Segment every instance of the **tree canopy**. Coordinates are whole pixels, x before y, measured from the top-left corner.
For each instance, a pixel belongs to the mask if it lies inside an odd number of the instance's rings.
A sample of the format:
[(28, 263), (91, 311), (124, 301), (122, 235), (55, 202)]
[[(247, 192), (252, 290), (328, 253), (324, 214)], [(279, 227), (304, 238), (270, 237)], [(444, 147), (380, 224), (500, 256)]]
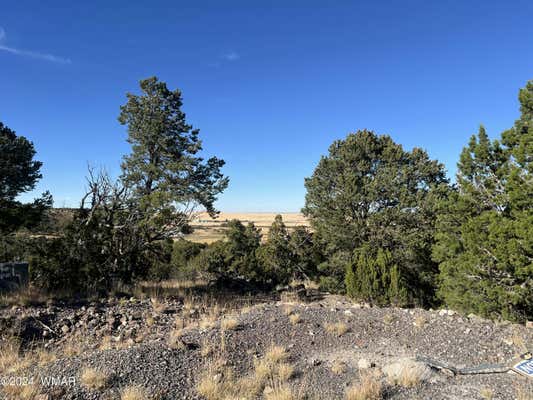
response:
[(199, 138), (199, 131), (187, 123), (185, 114), (182, 110), (182, 96), (178, 89), (171, 91), (164, 82), (160, 82), (155, 76), (140, 81), (141, 95), (127, 94), (128, 102), (120, 108), (119, 123), (127, 125), (128, 141), (132, 147), (132, 152), (124, 157), (122, 165), (123, 174), (122, 178), (127, 186), (133, 187), (140, 200), (140, 206), (146, 209), (146, 213), (158, 215), (160, 225), (168, 225), (171, 220), (178, 228), (185, 224), (189, 212), (198, 205), (204, 207), (213, 217), (216, 213), (214, 203), (217, 197), (228, 185), (228, 178), (224, 177), (220, 169), (224, 165), (224, 161), (214, 157), (204, 160), (199, 154), (202, 149), (202, 143)]
[(533, 82), (529, 82), (519, 93), (521, 115), (512, 128), (502, 133), (500, 140), (490, 140), (484, 128), (480, 127), (478, 134), (472, 136), (468, 144), (463, 150), (458, 164), (457, 189), (443, 204), (439, 213), (437, 239), (432, 256), (440, 265), (439, 295), (445, 303), (454, 308), (490, 317), (500, 317), (515, 320), (522, 320), (533, 316)]
[(38, 180), (42, 177), (40, 170), (42, 163), (33, 159), (36, 153), (33, 143), (23, 136), (17, 136), (15, 132), (0, 122), (0, 233), (11, 233), (22, 226), (29, 227), (37, 225), (41, 221), (44, 211), (52, 205), (52, 198), (48, 191), (44, 193), (41, 198), (35, 199), (33, 203), (23, 204), (15, 199), (19, 194), (33, 190)]
[(377, 135), (371, 131), (363, 130), (349, 135), (345, 140), (336, 141), (330, 146), (328, 156), (322, 157), (312, 176), (304, 181), (307, 190), (304, 214), (308, 216), (317, 235), (327, 243), (327, 254), (341, 253), (345, 255), (334, 258), (346, 260), (340, 264), (334, 264), (337, 271), (323, 271), (327, 274), (342, 276), (347, 263), (346, 254), (350, 254), (365, 244), (388, 251), (404, 277), (412, 299), (418, 302), (430, 301), (437, 267), (430, 258), (434, 229), (435, 203), (437, 199), (446, 195), (448, 186), (443, 165), (429, 158), (424, 150), (416, 148), (408, 152), (386, 135)]

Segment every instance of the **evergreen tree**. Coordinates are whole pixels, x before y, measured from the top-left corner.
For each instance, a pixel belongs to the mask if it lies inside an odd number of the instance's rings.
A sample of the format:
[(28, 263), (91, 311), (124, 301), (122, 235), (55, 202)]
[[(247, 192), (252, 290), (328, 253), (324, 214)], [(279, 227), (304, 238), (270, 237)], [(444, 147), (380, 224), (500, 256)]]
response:
[(225, 235), (225, 240), (214, 242), (198, 255), (194, 261), (196, 268), (209, 274), (218, 280), (229, 281), (238, 279), (247, 281), (254, 284), (262, 284), (269, 281), (256, 257), (256, 251), (260, 247), (261, 237), (260, 231), (252, 222), (245, 226), (238, 220), (233, 220), (228, 222), (228, 226)]
[(407, 300), (407, 293), (401, 278), (398, 267), (393, 261), (392, 255), (389, 251), (381, 249), (374, 251), (367, 245), (356, 250), (353, 263), (348, 264), (345, 278), (347, 295), (355, 299), (365, 301), (376, 304), (391, 304), (399, 306), (405, 305)]
[(213, 156), (206, 161), (197, 154), (203, 149), (198, 130), (186, 123), (185, 113), (181, 110), (182, 102), (180, 90), (169, 91), (166, 84), (153, 77), (140, 81), (141, 95), (128, 93), (128, 102), (121, 107), (119, 122), (128, 127), (128, 141), (132, 147), (132, 153), (124, 157), (122, 178), (126, 186), (133, 188), (138, 200), (139, 206), (146, 216), (143, 223), (150, 227), (155, 227), (151, 233), (153, 241), (173, 236), (185, 226), (193, 209), (197, 206), (201, 206), (207, 210), (211, 216), (217, 215), (214, 205), (217, 196), (228, 186), (228, 178), (223, 176), (220, 170), (225, 162)]
[(314, 240), (314, 236), (307, 226), (296, 226), (290, 234), (289, 241), (289, 248), (291, 255), (293, 276), (297, 279), (316, 279), (317, 275), (317, 266), (324, 261), (322, 251), (318, 242)]
[(349, 262), (354, 251), (367, 244), (390, 251), (394, 262), (398, 266), (412, 300), (418, 303), (427, 303), (433, 300), (434, 279), (437, 272), (437, 265), (431, 259), (431, 247), (433, 242), (436, 201), (447, 194), (448, 184), (442, 164), (430, 159), (424, 150), (417, 148), (407, 152), (387, 135), (380, 136), (364, 130), (350, 135), (344, 140), (334, 142), (330, 147), (328, 156), (322, 157), (311, 178), (306, 179), (305, 184), (307, 190), (304, 214), (309, 217), (314, 230), (321, 240), (326, 243), (326, 252), (330, 260), (320, 266), (330, 281), (335, 276), (343, 283), (346, 264), (336, 262), (343, 259)]
[(503, 133), (501, 142), (497, 140), (491, 141), (482, 126), (477, 136), (473, 136), (463, 151), (458, 165), (457, 190), (442, 206), (438, 221), (437, 241), (433, 251), (433, 258), (440, 263), (439, 296), (451, 307), (467, 312), (472, 312), (489, 317), (502, 317), (514, 320), (522, 320), (533, 316), (533, 200), (533, 172), (532, 168), (533, 152), (532, 106), (533, 86), (531, 82), (520, 91), (521, 117), (510, 130)]
[(275, 283), (284, 284), (288, 283), (293, 274), (293, 257), (289, 243), (290, 237), (281, 215), (276, 215), (275, 219), (271, 226), (268, 234), (266, 243), (259, 248), (257, 253), (259, 260), (266, 275)]
[(40, 223), (45, 212), (52, 204), (52, 197), (47, 191), (32, 203), (24, 204), (16, 200), (19, 194), (33, 190), (38, 180), (42, 177), (40, 170), (42, 163), (33, 159), (36, 153), (32, 142), (21, 136), (17, 136), (15, 132), (0, 122), (0, 235), (7, 235), (22, 227), (32, 227)]

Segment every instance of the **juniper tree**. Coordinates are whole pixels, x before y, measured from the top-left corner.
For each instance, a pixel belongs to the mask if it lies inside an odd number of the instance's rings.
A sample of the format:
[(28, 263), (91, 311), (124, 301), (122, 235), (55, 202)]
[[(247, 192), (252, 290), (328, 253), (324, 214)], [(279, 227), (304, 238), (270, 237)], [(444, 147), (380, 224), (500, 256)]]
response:
[(433, 243), (435, 208), (436, 200), (447, 193), (448, 184), (442, 164), (430, 159), (424, 150), (416, 148), (408, 152), (386, 135), (377, 135), (370, 131), (364, 130), (350, 135), (344, 140), (335, 141), (330, 147), (328, 156), (322, 157), (312, 176), (305, 181), (307, 192), (304, 213), (310, 220), (315, 233), (327, 244), (326, 251), (331, 261), (320, 266), (326, 276), (336, 276), (342, 283), (346, 266), (355, 250), (366, 244), (389, 251), (404, 278), (410, 297), (418, 303), (430, 302), (433, 297), (434, 278), (437, 272), (437, 265), (431, 259), (431, 247)]
[(407, 295), (403, 280), (400, 274), (398, 266), (394, 263), (391, 252), (387, 250), (379, 249), (372, 249), (367, 243), (355, 251), (354, 255), (353, 262), (348, 264), (345, 278), (347, 295), (353, 298), (375, 304), (391, 304), (399, 306), (404, 305), (407, 300)]
[(274, 222), (272, 224), (268, 233), (266, 242), (259, 248), (257, 252), (259, 260), (267, 276), (276, 284), (286, 284), (293, 275), (293, 265), (294, 261), (289, 242), (290, 237), (287, 228), (282, 219), (282, 215), (276, 215)]
[(256, 228), (254, 224), (250, 223), (246, 226), (238, 220), (233, 220), (228, 222), (224, 241), (217, 241), (210, 245), (197, 256), (193, 261), (196, 268), (201, 271), (207, 273), (216, 279), (221, 280), (234, 280), (238, 279), (254, 283), (264, 283), (269, 281), (256, 257), (256, 251), (260, 247), (261, 237), (260, 229)]
[(514, 320), (522, 320), (533, 316), (533, 200), (533, 111), (533, 85), (530, 81), (520, 92), (521, 116), (512, 128), (502, 133), (501, 141), (489, 139), (482, 126), (477, 136), (473, 136), (461, 154), (457, 177), (457, 191), (444, 202), (438, 220), (437, 242), (433, 252), (434, 259), (440, 263), (440, 279), (439, 296), (451, 307), (468, 312), (473, 312), (490, 317), (502, 317)]
[(296, 226), (290, 234), (288, 246), (290, 250), (292, 262), (292, 275), (297, 279), (317, 279), (317, 266), (324, 261), (323, 258), (323, 253), (319, 243), (315, 239), (315, 237), (308, 227), (304, 226)]

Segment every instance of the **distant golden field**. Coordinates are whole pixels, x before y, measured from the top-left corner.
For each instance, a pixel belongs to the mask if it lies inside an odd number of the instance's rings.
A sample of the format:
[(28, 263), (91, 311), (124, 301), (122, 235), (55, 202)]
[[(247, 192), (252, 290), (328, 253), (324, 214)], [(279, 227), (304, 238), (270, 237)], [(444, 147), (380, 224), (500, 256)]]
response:
[(257, 227), (261, 229), (263, 235), (267, 235), (270, 227), (276, 215), (279, 214), (282, 216), (284, 222), (289, 229), (299, 225), (309, 226), (307, 219), (300, 213), (231, 213), (221, 212), (217, 218), (213, 219), (206, 213), (200, 213), (196, 215), (190, 223), (194, 230), (193, 234), (184, 236), (186, 239), (196, 242), (211, 243), (224, 237), (225, 228), (224, 223), (234, 219), (239, 219), (245, 225), (252, 221)]

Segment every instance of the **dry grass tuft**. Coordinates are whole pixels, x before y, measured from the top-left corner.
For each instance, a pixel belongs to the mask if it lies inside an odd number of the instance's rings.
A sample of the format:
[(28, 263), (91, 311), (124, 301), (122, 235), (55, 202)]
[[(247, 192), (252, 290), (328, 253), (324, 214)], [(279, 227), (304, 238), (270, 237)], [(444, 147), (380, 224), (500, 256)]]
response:
[(46, 293), (39, 289), (32, 286), (28, 286), (6, 294), (0, 295), (0, 305), (11, 306), (20, 306), (24, 307), (29, 306), (36, 306), (46, 304), (47, 301), (50, 300), (50, 295)]
[(285, 305), (283, 309), (284, 314), (288, 316), (292, 314), (294, 311), (294, 306), (290, 305)]
[[(84, 352), (86, 348), (86, 343), (79, 338), (71, 337), (62, 345), (60, 351), (63, 356), (68, 357), (73, 357), (78, 355)], [(105, 336), (102, 340), (101, 345), (106, 340)], [(109, 343), (111, 342), (111, 338), (109, 335)], [(103, 350), (107, 348), (102, 348)]]
[(43, 349), (39, 349), (25, 353), (21, 351), (21, 347), (19, 341), (13, 338), (0, 342), (0, 376), (4, 374), (14, 374), (25, 369), (34, 364), (43, 365), (54, 360), (56, 356)]
[(21, 357), (19, 353), (20, 348), (20, 344), (15, 339), (11, 339), (6, 341), (0, 345), (0, 374), (13, 373), (20, 369), (22, 361)]
[(383, 317), (383, 322), (388, 325), (392, 324), (396, 319), (395, 316), (389, 313)]
[(210, 329), (215, 327), (219, 316), (220, 316), (221, 312), (220, 308), (217, 303), (215, 306), (209, 308), (207, 312), (203, 315), (199, 323), (199, 327), (202, 329)]
[(288, 358), (288, 354), (285, 348), (285, 347), (277, 345), (272, 345), (267, 351), (265, 355), (265, 359), (270, 362), (275, 363), (277, 363), (285, 360)]
[(533, 384), (528, 384), (526, 385), (521, 385), (517, 387), (516, 392), (516, 400), (533, 400)]
[(205, 337), (202, 341), (200, 352), (201, 356), (205, 358), (205, 357), (209, 357), (214, 352), (214, 348), (213, 344), (207, 339)]
[(494, 392), (489, 388), (484, 388), (480, 390), (480, 395), (483, 399), (487, 400), (491, 400), (494, 399)]
[(296, 399), (287, 384), (294, 374), (294, 366), (284, 361), (287, 357), (285, 349), (280, 346), (272, 346), (264, 357), (254, 361), (254, 373), (241, 377), (236, 377), (232, 369), (227, 366), (223, 359), (213, 359), (206, 368), (198, 383), (197, 392), (207, 400), (223, 400), (237, 399), (241, 400), (256, 399), (264, 389), (264, 398), (273, 400)]
[(225, 317), (221, 320), (220, 325), (221, 329), (226, 331), (229, 330), (236, 330), (240, 325), (239, 320), (233, 317)]
[(155, 312), (160, 313), (164, 312), (167, 308), (165, 304), (157, 297), (152, 297), (151, 299), (152, 307)]
[(57, 358), (56, 354), (53, 353), (45, 349), (41, 348), (35, 350), (33, 354), (34, 356), (35, 361), (41, 366), (43, 366), (47, 364), (56, 360)]
[(92, 390), (101, 390), (105, 388), (108, 382), (109, 376), (106, 374), (93, 368), (84, 368), (82, 371), (80, 376), (81, 382), (84, 386)]
[(389, 382), (406, 388), (416, 387), (421, 383), (423, 376), (426, 372), (423, 368), (416, 365), (411, 365), (408, 363), (404, 365), (403, 364), (397, 375), (393, 377), (389, 377)]
[(208, 367), (200, 379), (197, 386), (197, 392), (208, 400), (216, 400), (230, 398), (239, 390), (237, 383), (234, 380), (233, 372), (228, 368), (223, 367), (221, 360), (214, 360)]
[(294, 372), (294, 368), (291, 364), (287, 363), (280, 363), (277, 367), (277, 377), (278, 375), (280, 381), (282, 382), (286, 382), (287, 381), (293, 376)]
[(145, 319), (146, 324), (148, 327), (152, 327), (155, 323), (155, 320), (153, 316), (151, 315), (147, 315)]
[(176, 329), (172, 331), (171, 331), (170, 335), (168, 339), (168, 346), (172, 349), (183, 349), (185, 345), (184, 344), (182, 340), (183, 333), (183, 329)]
[(329, 334), (334, 334), (339, 337), (343, 335), (348, 332), (349, 328), (346, 323), (340, 322), (336, 322), (338, 323), (329, 323), (325, 325), (326, 332), (331, 333)]
[(373, 374), (368, 373), (360, 376), (360, 381), (356, 384), (349, 387), (346, 392), (346, 400), (381, 400), (383, 393), (383, 389), (381, 381)]
[(263, 358), (264, 359), (256, 360), (254, 362), (255, 376), (258, 381), (263, 381), (273, 376), (275, 368), (275, 364), (270, 361)]
[(339, 375), (345, 373), (347, 369), (347, 367), (345, 363), (339, 360), (335, 360), (332, 365), (331, 370), (334, 373)]
[(149, 398), (145, 389), (139, 386), (128, 386), (121, 391), (120, 395), (120, 399), (123, 400), (148, 400), (148, 397)]
[[(112, 342), (112, 338), (110, 335), (107, 335), (103, 336), (100, 344), (99, 347), (100, 350), (108, 350), (113, 348)], [(71, 355), (75, 355), (80, 353), (78, 352), (74, 354)], [(75, 349), (73, 350), (79, 350), (77, 349), (73, 348)]]
[(264, 400), (296, 400), (297, 398), (293, 393), (293, 392), (289, 386), (285, 385), (280, 385), (282, 386), (277, 386), (270, 391), (266, 393), (265, 394), (264, 398), (266, 399)]
[(35, 384), (29, 384), (27, 385), (8, 385), (2, 386), (2, 391), (8, 396), (7, 399), (20, 400), (35, 400), (40, 393), (40, 387)]
[(424, 326), (428, 323), (428, 321), (426, 317), (422, 315), (418, 316), (417, 316), (414, 321), (414, 326), (418, 328), (422, 328)]
[(301, 322), (301, 317), (299, 313), (297, 313), (289, 315), (289, 319), (292, 325), (295, 325)]

